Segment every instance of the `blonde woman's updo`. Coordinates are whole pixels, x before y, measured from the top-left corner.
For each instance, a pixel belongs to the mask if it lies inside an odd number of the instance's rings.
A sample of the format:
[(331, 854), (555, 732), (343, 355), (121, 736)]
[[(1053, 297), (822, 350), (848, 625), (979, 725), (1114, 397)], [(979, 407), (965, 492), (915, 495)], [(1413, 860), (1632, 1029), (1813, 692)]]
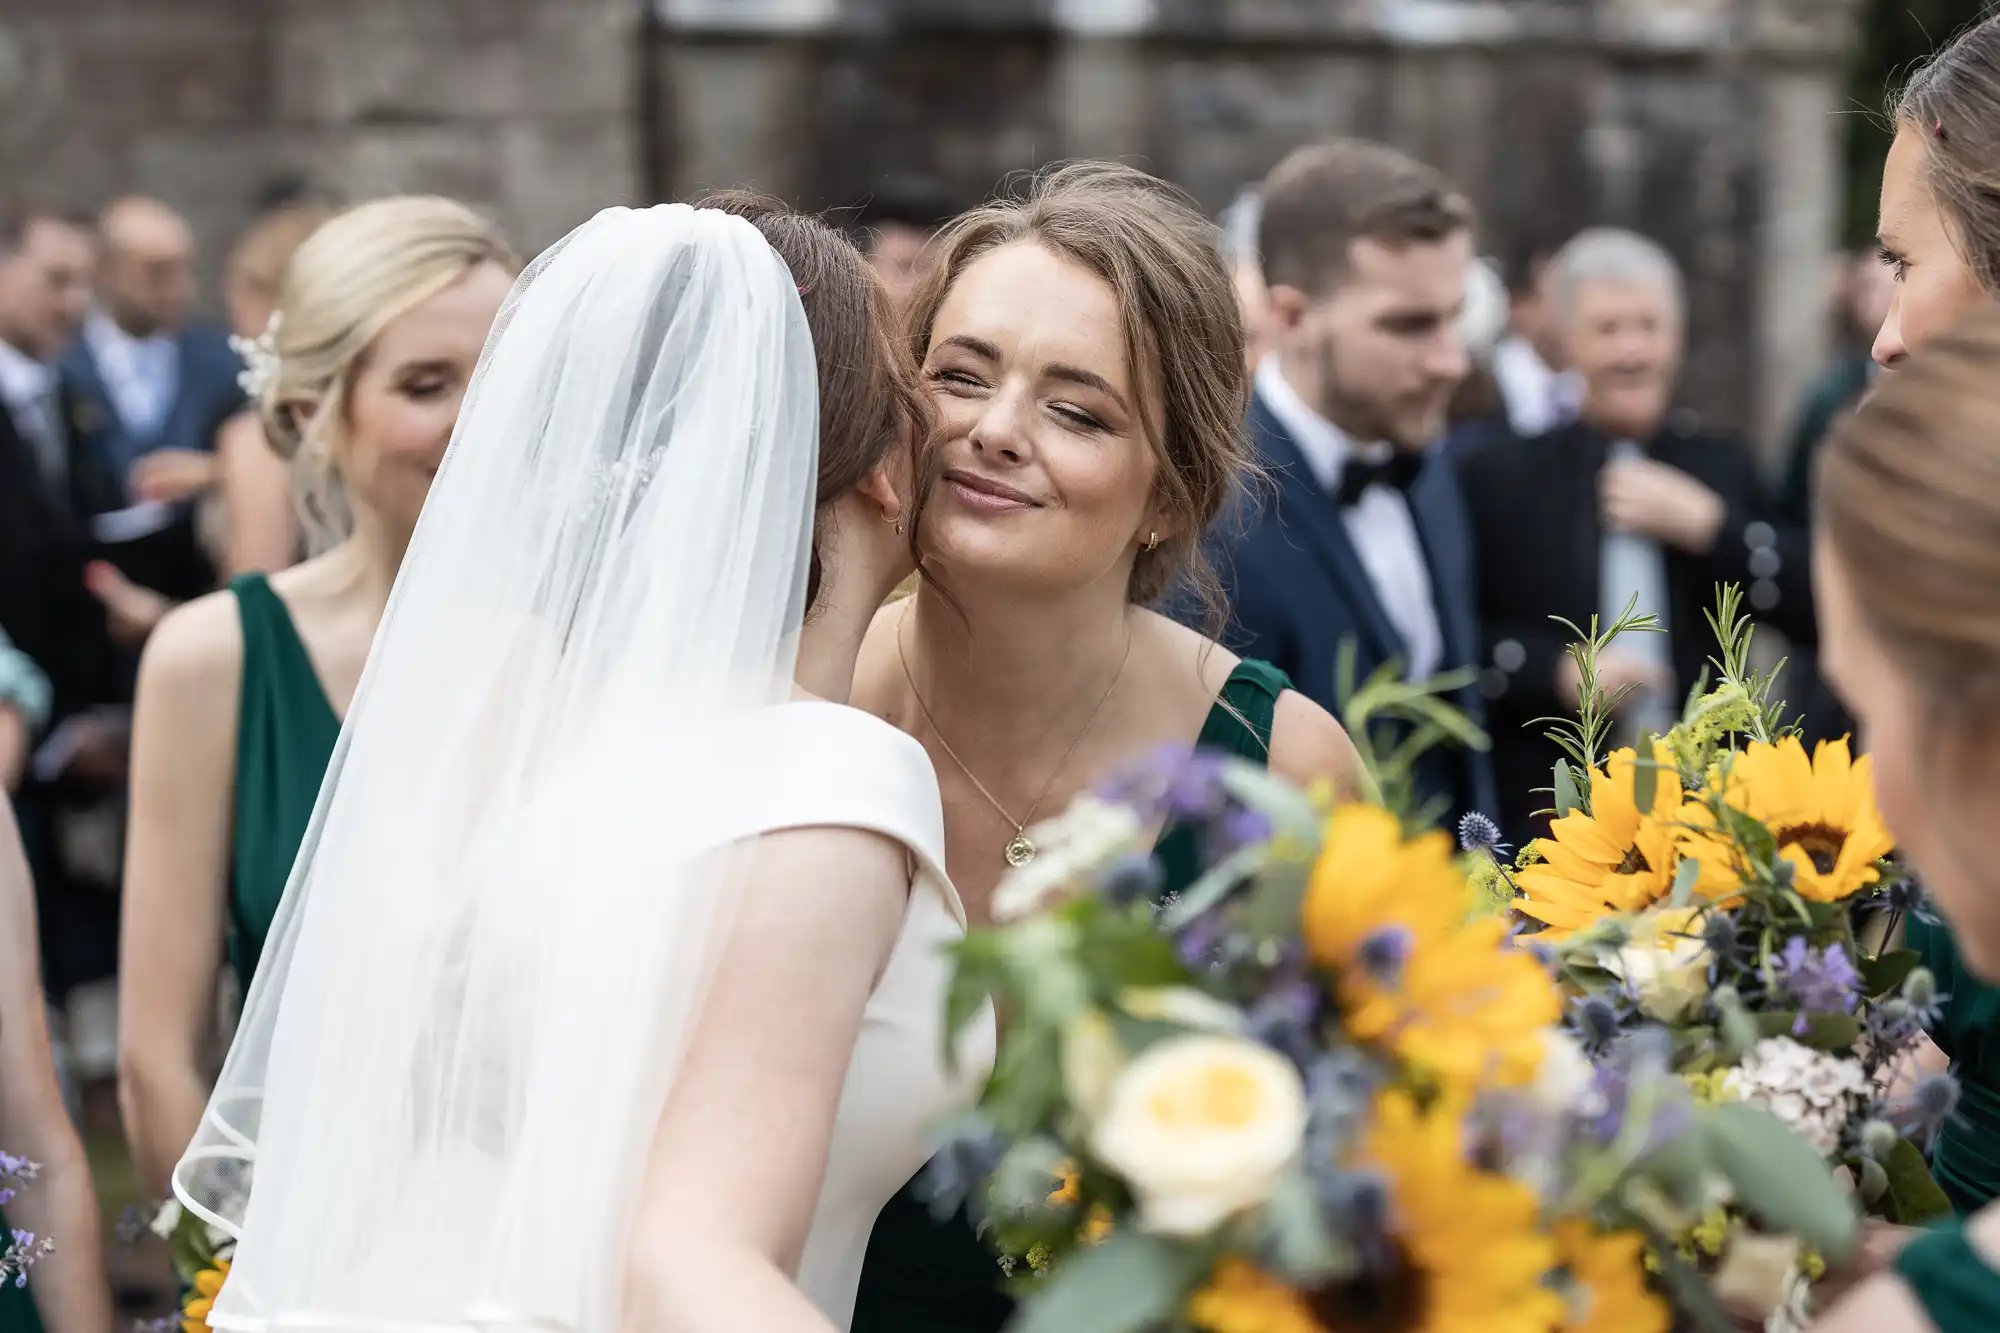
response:
[(270, 446), (295, 466), (300, 511), (310, 545), (319, 550), (344, 536), (349, 522), (338, 482), (350, 390), (376, 338), (394, 319), (453, 285), (479, 265), (492, 262), (515, 274), (522, 267), (518, 256), (492, 224), (460, 203), (436, 196), (391, 197), (352, 207), (325, 222), (300, 245), (285, 268), (267, 337), (276, 361), (260, 386), (258, 406)]

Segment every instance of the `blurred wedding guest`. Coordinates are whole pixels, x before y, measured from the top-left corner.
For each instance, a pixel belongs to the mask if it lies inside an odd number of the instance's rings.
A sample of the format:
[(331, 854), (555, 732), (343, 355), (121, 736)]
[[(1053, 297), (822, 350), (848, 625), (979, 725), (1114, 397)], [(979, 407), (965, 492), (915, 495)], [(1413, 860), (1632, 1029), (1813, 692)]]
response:
[(74, 341), (88, 308), (95, 247), (87, 221), (28, 205), (0, 215), (0, 630), (46, 674), (50, 685), (50, 734), (30, 763), (14, 800), (40, 900), (44, 974), (53, 999), (65, 1003), (78, 988), (110, 976), (115, 966), (118, 809), (125, 773), (127, 735), (115, 706), (129, 700), (129, 659), (114, 642), (108, 613), (86, 587), (86, 568), (97, 550), (88, 525), (93, 515), (118, 503), (105, 497), (102, 476), (84, 446), (90, 411), (56, 369), (57, 358)]
[[(1354, 139), (1299, 149), (1279, 164), (1265, 182), (1259, 233), (1274, 350), (1257, 367), (1248, 424), (1256, 454), (1275, 482), (1269, 497), (1222, 530), (1224, 579), (1231, 616), (1228, 647), (1276, 665), (1304, 695), (1339, 715), (1337, 679), (1343, 644), (1353, 644), (1358, 683), (1388, 662), (1415, 682), (1473, 664), (1480, 649), (1464, 509), (1450, 465), (1437, 450), (1449, 401), (1469, 368), (1459, 326), (1473, 251), (1471, 207), (1440, 174), (1390, 148)], [(1417, 777), (1421, 796), (1441, 814), (1493, 810), (1492, 772), (1485, 753), (1440, 748), (1423, 757)], [(1453, 699), (1476, 719), (1483, 711), (1476, 689), (1466, 688)]]
[(1268, 294), (1258, 249), (1258, 235), (1263, 204), (1259, 192), (1252, 188), (1243, 190), (1221, 216), (1222, 256), (1230, 271), (1245, 332), (1246, 363), (1253, 370), (1270, 350)]
[(28, 1268), (25, 1285), (0, 1281), (0, 1332), (16, 1333), (110, 1333), (114, 1317), (103, 1248), (104, 1221), (100, 1215), (88, 1159), (59, 1091), (36, 949), (37, 928), (34, 894), (15, 821), (7, 802), (0, 800), (0, 1151), (38, 1163), (37, 1176), (8, 1201), (0, 1223), (0, 1236), (19, 1244), (22, 1233), (31, 1233), (30, 1246), (48, 1239), (54, 1248)]
[(52, 703), (51, 689), (45, 673), (24, 653), (18, 650), (0, 627), (0, 792), (11, 798), (24, 779), (32, 741), (47, 723)]
[(1585, 627), (1595, 615), (1606, 625), (1629, 603), (1658, 617), (1666, 632), (1622, 637), (1600, 660), (1600, 688), (1634, 687), (1621, 714), (1618, 742), (1631, 745), (1641, 732), (1665, 733), (1715, 646), (1704, 613), (1714, 605), (1718, 581), (1741, 584), (1754, 611), (1786, 628), (1811, 620), (1803, 533), (1774, 526), (1764, 504), (1755, 459), (1740, 442), (1701, 430), (1689, 415), (1671, 412), (1684, 348), (1683, 280), (1664, 249), (1633, 232), (1596, 228), (1576, 236), (1550, 261), (1547, 277), (1552, 317), (1584, 390), (1578, 421), (1533, 439), (1498, 438), (1459, 461), (1472, 518), (1485, 642), (1484, 689), (1491, 703), (1504, 828), (1516, 841), (1529, 835), (1559, 754), (1540, 720), (1576, 711), (1579, 688), (1568, 635), (1551, 616)]
[(1494, 349), (1493, 368), (1505, 405), (1505, 422), (1514, 435), (1528, 439), (1568, 423), (1576, 416), (1582, 393), (1581, 380), (1569, 366), (1563, 336), (1553, 317), (1548, 289), (1550, 250), (1530, 247), (1513, 258), (1506, 273), (1510, 304), (1508, 333)]
[(98, 520), (106, 558), (91, 570), (92, 588), (117, 615), (135, 608), (140, 622), (129, 635), (136, 645), (150, 627), (133, 585), (159, 594), (149, 602), (153, 622), (171, 603), (200, 595), (215, 586), (215, 569), (197, 539), (193, 500), (214, 484), (216, 436), (225, 422), (245, 409), (245, 397), (237, 381), (241, 366), (221, 328), (194, 320), (193, 234), (181, 215), (155, 199), (133, 196), (113, 202), (98, 219), (100, 258), (95, 306), (62, 364), (94, 414), (84, 445), (122, 501), (117, 513)]
[(224, 958), (246, 992), (394, 580), (491, 325), (520, 265), (490, 224), (456, 202), (412, 196), (363, 204), (327, 222), (298, 249), (276, 294), (281, 319), (264, 354), (252, 356), (258, 411), (273, 448), (294, 462), (312, 489), (302, 508), (318, 524), (341, 523), (343, 538), (323, 555), (273, 575), (241, 574), (222, 590), (176, 609), (155, 634), (141, 667), (135, 721), (126, 907), (121, 952), (119, 1099), (142, 1181), (159, 1195), (205, 1105), (217, 975)]
[(915, 179), (886, 182), (858, 209), (851, 225), (854, 240), (885, 289), (898, 324), (904, 318), (912, 296), (926, 269), (928, 247), (934, 235), (956, 211), (940, 189)]
[[(291, 464), (272, 449), (257, 415), (246, 413), (231, 419), (221, 430), (216, 443), (217, 492), (221, 513), (218, 565), (225, 579), (250, 571), (272, 572), (290, 565), (304, 554), (304, 542), (295, 510)], [(330, 215), (328, 208), (312, 203), (285, 204), (254, 219), (230, 254), (225, 270), (224, 295), (235, 337), (253, 342), (265, 336), (285, 269), (295, 251)]]

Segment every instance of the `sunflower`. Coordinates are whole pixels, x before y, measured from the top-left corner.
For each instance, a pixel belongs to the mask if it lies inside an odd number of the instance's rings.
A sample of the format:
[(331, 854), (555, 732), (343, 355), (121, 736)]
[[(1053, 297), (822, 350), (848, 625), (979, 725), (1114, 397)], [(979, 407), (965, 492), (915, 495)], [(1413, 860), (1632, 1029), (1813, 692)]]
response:
[(1304, 1297), (1284, 1282), (1239, 1259), (1227, 1258), (1220, 1263), (1210, 1281), (1192, 1297), (1187, 1313), (1188, 1321), (1206, 1333), (1326, 1333), (1325, 1328), (1314, 1316)]
[(1516, 881), (1523, 895), (1514, 905), (1522, 914), (1547, 924), (1555, 935), (1589, 927), (1608, 916), (1639, 910), (1670, 897), (1677, 868), (1684, 793), (1670, 749), (1656, 740), (1652, 750), (1657, 766), (1650, 810), (1638, 810), (1635, 783), (1636, 754), (1630, 747), (1613, 752), (1604, 769), (1590, 772), (1590, 814), (1571, 814), (1553, 821), (1551, 835), (1534, 843), (1543, 860), (1518, 872)]
[(1385, 1044), (1403, 1058), (1450, 1082), (1492, 1076), (1516, 1084), (1533, 1081), (1545, 1048), (1541, 1031), (1560, 1019), (1559, 991), (1533, 957), (1508, 945), (1506, 922), (1491, 916), (1468, 920), (1467, 879), (1454, 862), (1448, 836), (1433, 832), (1405, 841), (1398, 820), (1377, 806), (1347, 806), (1333, 814), (1302, 910), (1304, 935), (1311, 957), (1336, 973), (1346, 1030), (1359, 1041)]
[(1404, 1309), (1374, 1312), (1387, 1318), (1343, 1316), (1338, 1297), (1314, 1303), (1333, 1333), (1359, 1333), (1381, 1327), (1404, 1333), (1545, 1333), (1562, 1325), (1566, 1302), (1546, 1281), (1561, 1263), (1556, 1243), (1538, 1227), (1539, 1202), (1530, 1187), (1508, 1177), (1480, 1170), (1466, 1159), (1463, 1103), (1448, 1096), (1421, 1110), (1409, 1093), (1394, 1088), (1377, 1100), (1375, 1121), (1365, 1136), (1361, 1165), (1381, 1171), (1388, 1181), (1405, 1269), (1398, 1287)]
[(1562, 1327), (1565, 1333), (1666, 1333), (1672, 1324), (1668, 1308), (1647, 1288), (1643, 1239), (1634, 1232), (1601, 1232), (1584, 1219), (1570, 1218), (1556, 1224), (1555, 1237), (1568, 1278), (1569, 1317)]
[[(1735, 756), (1719, 779), (1724, 802), (1763, 824), (1775, 838), (1780, 856), (1794, 867), (1793, 887), (1803, 898), (1822, 903), (1844, 900), (1880, 879), (1876, 862), (1893, 850), (1894, 840), (1885, 827), (1874, 800), (1870, 757), (1853, 758), (1846, 740), (1819, 743), (1810, 760), (1797, 737), (1787, 737), (1775, 744), (1753, 742)], [(1710, 811), (1694, 806), (1690, 817), (1698, 832), (1686, 841), (1686, 851), (1702, 863), (1704, 892), (1726, 892), (1742, 881), (1735, 842), (1719, 830)]]
[(230, 1260), (216, 1260), (212, 1266), (196, 1274), (192, 1282), (193, 1293), (183, 1308), (182, 1333), (209, 1333), (208, 1317), (227, 1277), (230, 1267)]

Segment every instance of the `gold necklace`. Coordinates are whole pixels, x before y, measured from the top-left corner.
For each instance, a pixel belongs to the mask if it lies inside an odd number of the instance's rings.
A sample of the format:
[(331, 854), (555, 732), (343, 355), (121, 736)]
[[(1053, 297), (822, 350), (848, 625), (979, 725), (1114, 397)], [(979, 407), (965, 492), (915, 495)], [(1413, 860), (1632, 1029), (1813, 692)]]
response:
[(1117, 673), (1023, 819), (1016, 820), (955, 752), (944, 737), (915, 682), (904, 647), (903, 626), (908, 614), (907, 607), (897, 621), (895, 635), (899, 658), (914, 698), (946, 754), (1002, 818), (1016, 830), (1004, 849), (1005, 863), (1014, 868), (1024, 867), (1036, 857), (1038, 849), (1025, 832), (1060, 775), (1078, 749), (1121, 680), (1132, 646), (1132, 635), (1128, 628), (1127, 643)]

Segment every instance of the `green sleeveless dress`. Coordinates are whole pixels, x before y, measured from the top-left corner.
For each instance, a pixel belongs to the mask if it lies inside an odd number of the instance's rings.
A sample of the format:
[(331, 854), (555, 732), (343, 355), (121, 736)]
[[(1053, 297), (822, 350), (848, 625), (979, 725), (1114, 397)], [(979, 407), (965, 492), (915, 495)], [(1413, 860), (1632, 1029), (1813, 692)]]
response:
[(1929, 1035), (1950, 1059), (1962, 1091), (1957, 1113), (1946, 1120), (1934, 1146), (1932, 1164), (1936, 1179), (1959, 1216), (1970, 1215), (2000, 1195), (2000, 991), (1971, 975), (1959, 959), (1948, 926), (1911, 919), (1906, 938), (1932, 972), (1945, 999), (1942, 1019)]
[[(876, 1220), (861, 1275), (851, 1333), (997, 1333), (1014, 1312), (1014, 1302), (1002, 1291), (1002, 1273), (995, 1255), (977, 1236), (964, 1213), (937, 1223), (911, 1182), (889, 1201)], [(1245, 660), (1234, 669), (1206, 718), (1196, 745), (1262, 763), (1267, 759), (1276, 701), (1290, 684), (1283, 672), (1265, 662)], [(1197, 829), (1171, 825), (1156, 844), (1155, 853), (1163, 872), (1163, 893), (1186, 889), (1199, 877), (1201, 863)]]
[(1962, 1220), (1944, 1223), (1906, 1245), (1897, 1257), (1894, 1270), (1910, 1288), (1938, 1333), (1989, 1333), (2000, 1326), (2000, 1276), (1974, 1248), (1964, 1233)]
[(228, 945), (231, 967), (246, 993), (310, 819), (341, 725), (289, 613), (262, 574), (239, 575), (229, 585), (237, 600), (244, 644), (238, 727)]

